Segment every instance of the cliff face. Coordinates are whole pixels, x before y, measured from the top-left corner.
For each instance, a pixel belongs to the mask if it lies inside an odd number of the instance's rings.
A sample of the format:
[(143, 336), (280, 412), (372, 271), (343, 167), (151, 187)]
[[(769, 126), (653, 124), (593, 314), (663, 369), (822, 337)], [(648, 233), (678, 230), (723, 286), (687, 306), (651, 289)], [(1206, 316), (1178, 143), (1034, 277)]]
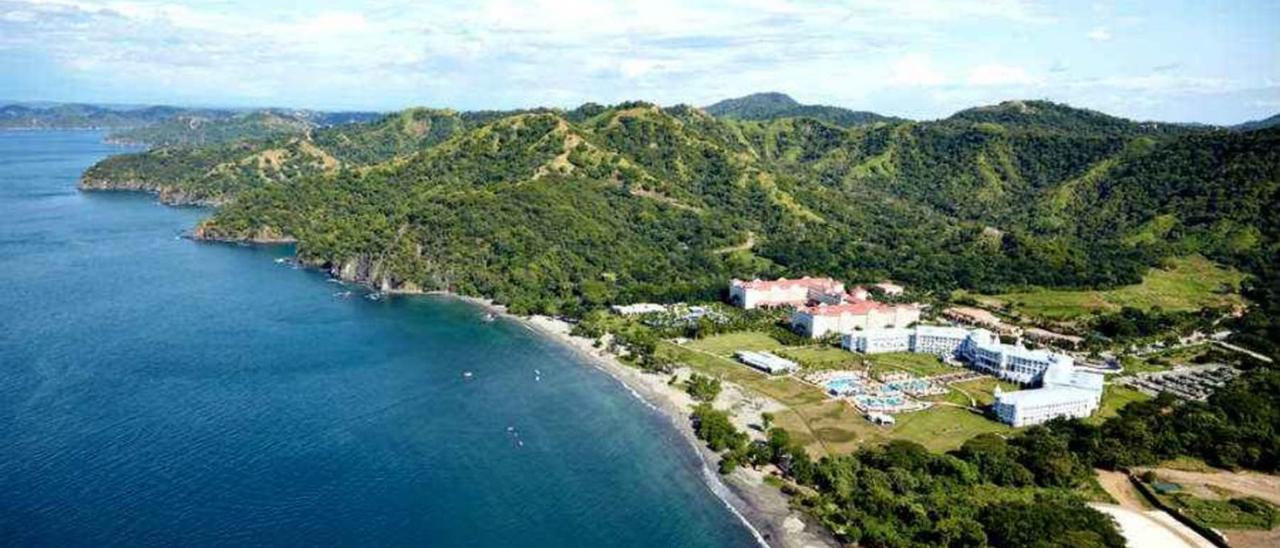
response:
[(331, 276), (341, 280), (373, 287), (384, 293), (418, 294), (423, 292), (423, 288), (413, 282), (398, 279), (392, 274), (383, 261), (377, 260), (367, 255), (360, 255), (337, 262), (329, 261), (317, 262), (313, 265), (327, 270)]
[(112, 191), (145, 192), (155, 194), (161, 203), (173, 206), (192, 206), (219, 207), (228, 203), (226, 199), (195, 195), (174, 186), (159, 184), (138, 179), (129, 179), (119, 180), (88, 177), (82, 177), (76, 187), (81, 191)]

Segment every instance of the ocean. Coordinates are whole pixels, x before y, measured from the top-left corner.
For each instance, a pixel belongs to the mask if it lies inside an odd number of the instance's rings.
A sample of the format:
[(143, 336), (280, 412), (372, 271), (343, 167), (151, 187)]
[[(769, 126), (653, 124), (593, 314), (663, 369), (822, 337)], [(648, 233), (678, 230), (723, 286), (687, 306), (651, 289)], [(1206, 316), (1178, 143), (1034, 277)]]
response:
[(80, 193), (74, 187), (80, 173), (98, 159), (130, 149), (104, 144), (100, 131), (0, 132), (0, 544), (14, 546), (197, 546), (230, 545), (330, 546), (754, 546), (750, 532), (706, 486), (699, 458), (665, 418), (568, 349), (511, 320), (484, 322), (482, 309), (447, 297), (362, 298), (363, 292), (276, 260), (291, 255), (290, 248), (200, 243), (180, 237), (209, 210), (160, 206), (151, 196), (133, 193)]

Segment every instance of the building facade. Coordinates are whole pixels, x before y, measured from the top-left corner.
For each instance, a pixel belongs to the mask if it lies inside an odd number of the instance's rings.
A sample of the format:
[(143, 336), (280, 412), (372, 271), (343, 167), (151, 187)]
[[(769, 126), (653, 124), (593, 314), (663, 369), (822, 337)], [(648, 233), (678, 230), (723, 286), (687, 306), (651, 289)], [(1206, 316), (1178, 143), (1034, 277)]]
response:
[(920, 312), (918, 305), (910, 304), (890, 305), (869, 301), (859, 301), (832, 305), (822, 304), (797, 308), (790, 319), (794, 330), (811, 338), (820, 338), (833, 333), (843, 334), (880, 329), (895, 328), (903, 328), (919, 320)]
[(734, 279), (730, 283), (730, 300), (736, 305), (745, 309), (753, 309), (763, 307), (793, 306), (797, 307), (804, 306), (811, 302), (828, 303), (833, 304), (842, 302), (844, 298), (844, 284), (829, 278), (804, 278), (789, 280), (785, 278), (771, 281), (755, 280), (747, 281)]
[(911, 343), (913, 352), (933, 354), (943, 358), (954, 358), (969, 337), (971, 330), (959, 327), (920, 325), (915, 329)]
[(1040, 424), (1059, 417), (1074, 418), (1084, 418), (1090, 416), (1098, 409), (1104, 388), (1103, 376), (1099, 373), (1077, 370), (1067, 362), (1055, 362), (1043, 372), (1041, 388), (1002, 393), (997, 386), (993, 410), (999, 420), (1016, 427)]
[(911, 329), (900, 328), (876, 329), (864, 331), (856, 331), (842, 336), (842, 346), (848, 350), (869, 354), (891, 352), (905, 352), (911, 350), (911, 342), (914, 333)]

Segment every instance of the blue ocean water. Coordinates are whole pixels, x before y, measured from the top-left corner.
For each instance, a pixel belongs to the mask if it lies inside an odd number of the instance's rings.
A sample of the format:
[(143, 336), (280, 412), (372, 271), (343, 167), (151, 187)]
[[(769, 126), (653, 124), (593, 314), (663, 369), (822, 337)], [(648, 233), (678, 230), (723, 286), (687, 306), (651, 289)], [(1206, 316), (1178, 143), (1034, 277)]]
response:
[(146, 194), (78, 193), (73, 186), (84, 167), (122, 148), (103, 144), (97, 132), (0, 132), (0, 544), (24, 546), (386, 545), (471, 546), (729, 546), (754, 544), (749, 532), (703, 484), (701, 465), (672, 427), (609, 377), (514, 321), (483, 322), (478, 308), (447, 298), (399, 298), (377, 301), (333, 295), (345, 289), (320, 275), (273, 262), (290, 250), (200, 243), (177, 238), (208, 211), (159, 206)]

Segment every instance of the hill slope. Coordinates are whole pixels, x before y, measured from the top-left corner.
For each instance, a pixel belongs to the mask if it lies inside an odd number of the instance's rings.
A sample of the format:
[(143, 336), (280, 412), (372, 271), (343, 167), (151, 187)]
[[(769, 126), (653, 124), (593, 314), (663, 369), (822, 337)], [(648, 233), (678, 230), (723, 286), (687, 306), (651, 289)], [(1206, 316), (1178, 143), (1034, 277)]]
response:
[(633, 102), (607, 107), (589, 104), (572, 111), (467, 114), (417, 109), (375, 122), (315, 130), (310, 136), (187, 149), (163, 149), (105, 160), (85, 173), (85, 187), (134, 186), (227, 204), (199, 229), (200, 236), (219, 239), (297, 239), (299, 256), (347, 278), (397, 290), (442, 289), (491, 296), (519, 311), (566, 311), (615, 302), (715, 298), (729, 277), (823, 274), (859, 281), (889, 276), (922, 288), (998, 290), (1026, 286), (1105, 287), (1138, 282), (1141, 273), (1167, 255), (1200, 252), (1264, 275), (1277, 250), (1277, 184), (1280, 174), (1276, 129), (1241, 133), (1205, 128), (1160, 128), (1063, 106), (1033, 102), (969, 111), (945, 120), (844, 128), (805, 117), (750, 121), (716, 118), (698, 109)]
[(743, 97), (723, 100), (705, 108), (706, 112), (714, 116), (732, 119), (761, 121), (785, 118), (811, 118), (843, 127), (851, 127), (886, 122), (903, 121), (899, 118), (883, 116), (872, 112), (850, 110), (840, 107), (820, 105), (802, 105), (787, 95), (776, 92), (767, 92), (748, 95)]

